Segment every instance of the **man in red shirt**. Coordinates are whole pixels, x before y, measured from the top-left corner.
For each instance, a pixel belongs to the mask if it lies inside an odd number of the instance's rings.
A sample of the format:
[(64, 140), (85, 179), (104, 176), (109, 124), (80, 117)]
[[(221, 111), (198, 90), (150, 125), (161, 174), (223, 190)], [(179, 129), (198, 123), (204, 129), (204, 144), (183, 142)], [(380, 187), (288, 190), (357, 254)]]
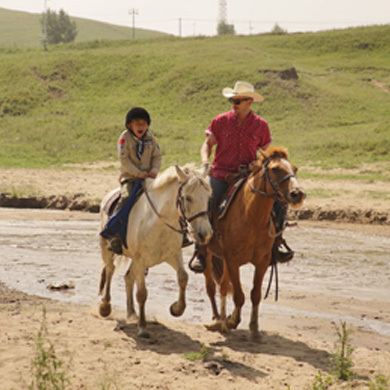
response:
[[(251, 108), (252, 102), (260, 102), (264, 100), (262, 96), (254, 91), (254, 87), (249, 83), (242, 81), (237, 81), (234, 88), (224, 88), (222, 93), (232, 104), (233, 110), (219, 115), (215, 117), (206, 132), (206, 139), (201, 148), (200, 153), (203, 167), (209, 165), (209, 160), (215, 145), (216, 149), (212, 165), (212, 174), (210, 180), (213, 191), (213, 199), (214, 205), (218, 205), (223, 195), (228, 188), (228, 184), (225, 179), (228, 174), (237, 173), (240, 166), (243, 165), (247, 167), (253, 161), (257, 159), (258, 148), (264, 150), (268, 147), (272, 140), (267, 122), (262, 118), (252, 112)], [(203, 272), (205, 268), (204, 252), (196, 247), (197, 255), (190, 263), (190, 268), (196, 272)], [(292, 258), (293, 252), (286, 254)]]

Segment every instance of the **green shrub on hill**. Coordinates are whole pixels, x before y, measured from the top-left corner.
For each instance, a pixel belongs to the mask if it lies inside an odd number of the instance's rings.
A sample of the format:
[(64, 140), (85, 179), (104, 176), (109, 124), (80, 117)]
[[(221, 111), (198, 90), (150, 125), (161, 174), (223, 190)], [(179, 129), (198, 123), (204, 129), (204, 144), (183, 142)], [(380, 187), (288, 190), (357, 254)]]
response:
[(47, 52), (37, 49), (1, 48), (0, 89), (0, 166), (43, 166), (47, 165), (116, 159), (115, 141), (124, 127), (123, 121), (127, 110), (134, 105), (146, 107), (152, 116), (151, 130), (157, 135), (163, 154), (164, 166), (191, 161), (199, 161), (199, 149), (204, 137), (204, 131), (216, 114), (229, 110), (230, 106), (221, 94), (222, 87), (233, 86), (236, 80), (248, 80), (265, 98), (265, 102), (252, 105), (255, 112), (268, 120), (275, 143), (287, 146), (296, 164), (312, 163), (324, 166), (356, 166), (363, 162), (389, 161), (390, 137), (390, 26), (379, 26), (308, 34), (202, 37), (181, 39), (172, 37), (146, 40), (95, 41), (54, 46)]

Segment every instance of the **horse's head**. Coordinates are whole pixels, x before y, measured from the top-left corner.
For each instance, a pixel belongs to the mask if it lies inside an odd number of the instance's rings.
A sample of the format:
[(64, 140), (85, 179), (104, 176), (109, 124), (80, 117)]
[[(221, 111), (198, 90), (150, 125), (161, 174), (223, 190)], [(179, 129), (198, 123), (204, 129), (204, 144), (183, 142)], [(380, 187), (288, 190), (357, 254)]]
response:
[(213, 232), (208, 215), (208, 205), (211, 194), (211, 189), (205, 179), (206, 173), (200, 174), (193, 169), (187, 168), (182, 169), (175, 165), (180, 182), (181, 182), (177, 200), (178, 207), (182, 217), (189, 228), (189, 233), (197, 243), (203, 245), (208, 243), (212, 236)]
[(271, 146), (264, 152), (262, 152), (256, 165), (252, 168), (254, 174), (261, 171), (264, 179), (264, 192), (290, 204), (293, 208), (297, 208), (301, 206), (306, 196), (306, 194), (300, 186), (297, 180), (296, 175), (298, 169), (289, 160), (289, 156), (287, 150), (282, 147), (277, 147)]

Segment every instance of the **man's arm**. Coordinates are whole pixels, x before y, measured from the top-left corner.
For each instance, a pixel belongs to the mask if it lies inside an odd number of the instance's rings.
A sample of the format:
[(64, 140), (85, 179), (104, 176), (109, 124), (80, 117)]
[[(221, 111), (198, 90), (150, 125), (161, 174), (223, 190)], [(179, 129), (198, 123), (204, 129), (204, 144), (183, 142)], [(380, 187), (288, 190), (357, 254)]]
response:
[(271, 143), (271, 142), (268, 143), (260, 147), (261, 150), (265, 151)]
[(217, 143), (216, 137), (212, 134), (209, 134), (203, 144), (200, 151), (202, 165), (208, 164), (212, 151), (213, 148)]

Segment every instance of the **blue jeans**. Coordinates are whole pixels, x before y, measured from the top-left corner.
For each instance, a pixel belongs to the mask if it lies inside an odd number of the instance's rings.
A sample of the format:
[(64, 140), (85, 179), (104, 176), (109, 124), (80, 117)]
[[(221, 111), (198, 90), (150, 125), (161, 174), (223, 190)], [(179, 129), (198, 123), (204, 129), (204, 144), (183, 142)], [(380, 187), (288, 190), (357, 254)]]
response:
[[(213, 192), (213, 196), (209, 204), (209, 210), (216, 210), (217, 207), (222, 199), (223, 194), (227, 191), (228, 187), (229, 187), (227, 182), (217, 179), (213, 177), (209, 177), (209, 183), (211, 187)], [(282, 229), (284, 225), (286, 219), (287, 209), (287, 205), (283, 202), (279, 200), (275, 200), (273, 207), (273, 211), (276, 216), (278, 224), (278, 231)]]
[(217, 179), (214, 177), (209, 177), (209, 183), (212, 189), (213, 195), (213, 196), (209, 205), (209, 209), (215, 210), (216, 208), (219, 204), (221, 200), (224, 193), (225, 193), (228, 188), (228, 183), (224, 181)]

